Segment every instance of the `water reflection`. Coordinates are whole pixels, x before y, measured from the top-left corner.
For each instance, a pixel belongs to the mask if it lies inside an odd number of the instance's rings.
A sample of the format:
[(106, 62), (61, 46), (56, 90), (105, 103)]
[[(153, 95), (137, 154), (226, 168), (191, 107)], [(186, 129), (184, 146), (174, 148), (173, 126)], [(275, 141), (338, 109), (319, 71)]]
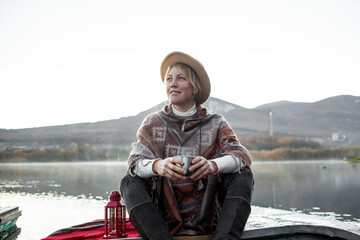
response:
[(255, 164), (253, 169), (255, 177), (255, 191), (253, 204), (261, 206), (305, 211), (304, 212), (321, 215), (332, 215), (339, 219), (350, 219), (359, 221), (360, 215), (360, 208), (356, 207), (360, 199), (360, 185), (357, 183), (360, 181), (359, 166), (357, 163), (346, 163), (338, 161), (300, 161), (292, 162), (272, 162)]
[[(253, 169), (255, 180), (255, 189), (252, 204), (263, 207), (269, 207), (310, 213), (316, 215), (330, 216), (335, 218), (360, 222), (360, 209), (358, 205), (360, 198), (360, 178), (359, 169), (360, 165), (355, 163), (346, 163), (338, 161), (289, 161), (285, 162), (254, 162)], [(99, 199), (97, 200), (107, 199), (110, 192), (119, 188), (119, 183), (126, 170), (126, 164), (117, 162), (85, 162), (80, 163), (50, 163), (28, 164), (0, 164), (0, 192), (6, 192), (59, 195), (66, 196), (74, 196), (78, 198)]]
[(77, 197), (58, 195), (47, 193), (39, 194), (21, 193), (7, 192), (9, 193), (0, 192), (0, 206), (8, 205), (19, 206), (19, 208), (22, 212), (22, 216), (18, 220), (16, 224), (21, 230), (20, 236), (16, 239), (32, 240), (36, 240), (44, 238), (53, 232), (60, 229), (65, 228), (82, 223), (104, 218), (104, 206), (107, 202), (105, 200), (85, 199), (80, 199)]
[[(82, 223), (104, 218), (104, 207), (107, 201), (103, 200), (87, 199), (80, 199), (77, 197), (50, 194), (10, 193), (0, 192), (0, 206), (9, 203), (19, 207), (23, 214), (17, 222), (17, 226), (21, 228), (21, 232), (18, 239), (35, 240), (42, 239), (57, 230)], [(296, 224), (304, 224), (325, 225), (349, 230), (359, 233), (360, 224), (335, 221), (331, 218), (325, 217), (311, 216), (295, 212), (268, 208), (264, 208), (253, 206), (252, 211), (245, 229), (253, 229), (276, 226), (282, 226)]]
[(110, 192), (119, 188), (119, 182), (126, 170), (126, 164), (114, 162), (96, 162), (86, 163), (83, 162), (79, 163), (52, 163), (30, 164), (2, 164), (0, 170), (0, 190), (8, 192), (11, 191), (15, 192), (38, 193), (49, 193), (83, 197), (103, 199), (107, 199)]

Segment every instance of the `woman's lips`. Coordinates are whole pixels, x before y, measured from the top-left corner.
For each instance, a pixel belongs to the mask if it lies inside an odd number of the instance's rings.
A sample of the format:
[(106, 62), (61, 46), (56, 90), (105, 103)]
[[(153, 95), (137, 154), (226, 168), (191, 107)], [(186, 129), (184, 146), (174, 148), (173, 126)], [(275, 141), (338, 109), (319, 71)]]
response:
[(177, 95), (181, 93), (180, 91), (170, 91), (170, 93), (168, 94), (173, 95)]

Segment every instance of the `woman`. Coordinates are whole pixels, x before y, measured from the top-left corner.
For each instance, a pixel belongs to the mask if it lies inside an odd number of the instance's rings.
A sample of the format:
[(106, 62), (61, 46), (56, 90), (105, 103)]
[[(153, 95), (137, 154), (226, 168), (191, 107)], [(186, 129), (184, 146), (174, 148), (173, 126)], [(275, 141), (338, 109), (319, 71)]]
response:
[[(128, 174), (122, 179), (120, 189), (126, 205), (131, 221), (139, 232), (143, 239), (172, 239), (172, 235), (185, 235), (214, 234), (213, 239), (239, 239), (250, 213), (250, 206), (253, 184), (253, 177), (250, 169), (251, 159), (250, 154), (239, 142), (234, 132), (226, 121), (221, 115), (209, 113), (207, 109), (201, 106), (209, 97), (211, 88), (209, 78), (202, 64), (187, 54), (179, 52), (174, 52), (166, 56), (161, 65), (161, 77), (164, 84), (170, 104), (164, 107), (162, 111), (155, 112), (146, 117), (137, 133), (138, 141), (134, 144), (128, 160), (129, 166)], [(189, 169), (190, 177), (182, 167), (185, 163), (177, 156), (194, 156)]]

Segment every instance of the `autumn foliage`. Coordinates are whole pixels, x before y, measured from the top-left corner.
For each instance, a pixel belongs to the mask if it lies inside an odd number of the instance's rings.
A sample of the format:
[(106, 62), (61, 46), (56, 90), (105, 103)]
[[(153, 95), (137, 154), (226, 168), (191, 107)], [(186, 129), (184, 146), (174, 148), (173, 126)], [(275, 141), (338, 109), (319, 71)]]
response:
[(336, 148), (322, 148), (320, 144), (314, 141), (290, 138), (269, 136), (263, 137), (257, 137), (253, 136), (255, 137), (241, 139), (241, 143), (249, 149), (255, 161), (256, 160), (311, 160), (324, 159), (343, 159), (349, 157), (353, 157), (360, 156), (360, 147)]
[[(356, 157), (360, 156), (360, 147), (338, 148), (322, 148), (320, 144), (312, 141), (290, 138), (268, 136), (264, 137), (257, 137), (253, 137), (240, 139), (241, 143), (248, 149), (253, 157), (254, 161), (259, 160), (304, 160), (308, 159), (312, 160), (321, 159), (343, 159), (347, 157)], [(0, 162), (19, 162), (26, 161), (37, 162), (60, 161), (87, 161), (110, 160), (120, 160), (125, 161), (128, 157), (131, 150), (130, 145), (129, 147), (105, 148), (101, 148), (87, 144), (78, 145), (74, 143), (71, 147), (63, 148), (34, 149), (26, 151), (22, 149), (0, 151)]]
[(57, 149), (50, 148), (48, 149), (36, 149), (25, 151), (21, 149), (17, 149), (13, 151), (8, 150), (0, 152), (0, 162), (4, 162), (29, 161), (37, 162), (54, 161), (81, 161), (104, 160), (108, 160), (125, 159), (129, 156), (130, 149), (125, 147), (108, 149), (98, 148), (89, 144), (85, 144), (81, 145), (74, 144), (73, 146), (67, 148)]

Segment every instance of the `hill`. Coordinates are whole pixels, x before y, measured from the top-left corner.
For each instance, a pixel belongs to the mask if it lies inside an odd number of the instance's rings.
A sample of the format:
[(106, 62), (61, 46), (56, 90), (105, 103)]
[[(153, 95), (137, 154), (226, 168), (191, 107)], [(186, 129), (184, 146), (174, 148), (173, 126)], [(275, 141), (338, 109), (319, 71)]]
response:
[[(210, 98), (204, 105), (214, 112), (222, 114), (227, 120), (240, 138), (254, 136), (265, 136), (269, 134), (269, 111), (272, 111), (272, 128), (275, 136), (285, 136), (297, 138), (314, 140), (328, 146), (360, 146), (360, 97), (344, 95), (328, 98), (314, 103), (304, 103), (283, 101), (262, 105), (252, 109), (248, 109), (216, 98)], [(13, 130), (0, 129), (0, 150), (22, 145), (25, 149), (66, 147), (74, 144), (82, 144), (86, 143), (104, 148), (109, 148), (129, 145), (136, 140), (135, 134), (143, 119), (146, 115), (162, 108), (164, 104), (162, 103), (137, 115), (93, 123), (82, 123), (67, 125)]]
[(286, 102), (269, 104), (257, 107), (256, 109), (263, 110), (271, 110), (273, 114), (274, 131), (283, 134), (308, 137), (335, 138), (336, 135), (345, 137), (350, 144), (353, 140), (355, 144), (359, 144), (360, 130), (360, 97), (344, 95), (342, 96), (331, 97), (314, 103), (302, 103)]

